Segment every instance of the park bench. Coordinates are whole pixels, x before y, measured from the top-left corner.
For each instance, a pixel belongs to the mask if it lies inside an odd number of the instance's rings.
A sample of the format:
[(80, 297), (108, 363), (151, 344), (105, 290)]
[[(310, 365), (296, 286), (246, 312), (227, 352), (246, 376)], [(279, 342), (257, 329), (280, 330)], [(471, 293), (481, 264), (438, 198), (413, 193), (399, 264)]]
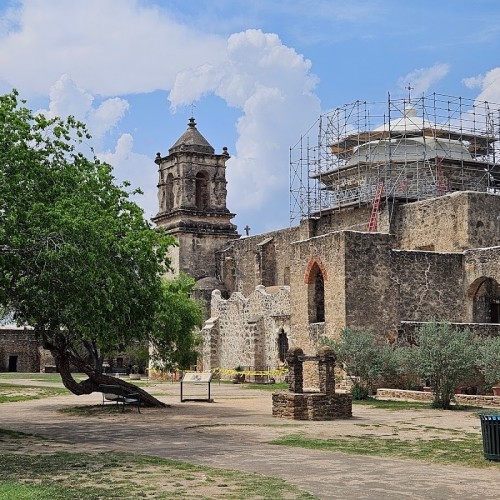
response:
[(133, 405), (137, 406), (138, 411), (140, 414), (140, 405), (141, 401), (139, 393), (129, 393), (122, 387), (118, 385), (107, 385), (103, 384), (99, 386), (102, 393), (103, 400), (102, 403), (103, 406), (108, 402), (117, 404), (122, 406), (122, 411), (124, 411), (126, 405)]

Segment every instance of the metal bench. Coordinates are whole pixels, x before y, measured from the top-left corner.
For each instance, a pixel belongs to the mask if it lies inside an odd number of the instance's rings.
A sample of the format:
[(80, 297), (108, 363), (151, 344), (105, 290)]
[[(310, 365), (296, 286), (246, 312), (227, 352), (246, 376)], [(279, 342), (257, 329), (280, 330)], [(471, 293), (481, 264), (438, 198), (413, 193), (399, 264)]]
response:
[(102, 393), (103, 400), (102, 403), (103, 407), (107, 402), (111, 403), (115, 403), (119, 406), (120, 404), (123, 412), (126, 405), (133, 405), (137, 406), (138, 411), (140, 414), (140, 402), (141, 404), (140, 394), (136, 393), (131, 393), (127, 392), (124, 388), (118, 385), (109, 385), (103, 384), (99, 386)]

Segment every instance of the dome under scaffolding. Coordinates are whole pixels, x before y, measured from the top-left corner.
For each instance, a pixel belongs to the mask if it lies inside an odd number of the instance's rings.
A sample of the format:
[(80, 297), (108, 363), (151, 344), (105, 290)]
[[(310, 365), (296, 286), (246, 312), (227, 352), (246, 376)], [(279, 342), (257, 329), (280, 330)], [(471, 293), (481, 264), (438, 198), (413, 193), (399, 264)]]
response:
[(377, 196), (381, 202), (389, 199), (404, 203), (437, 196), (456, 191), (480, 191), (500, 194), (500, 105), (444, 95), (435, 94), (418, 98), (389, 100), (384, 103), (355, 102), (322, 115), (317, 121), (290, 151), (290, 222), (294, 223), (305, 218), (320, 216), (323, 212), (341, 208), (373, 204)]

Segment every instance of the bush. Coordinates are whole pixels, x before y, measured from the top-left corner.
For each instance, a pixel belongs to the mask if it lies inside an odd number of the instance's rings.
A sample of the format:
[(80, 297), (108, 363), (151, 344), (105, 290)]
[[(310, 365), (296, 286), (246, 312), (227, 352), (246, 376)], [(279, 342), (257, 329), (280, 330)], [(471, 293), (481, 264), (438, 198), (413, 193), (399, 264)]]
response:
[(365, 399), (372, 393), (374, 385), (386, 374), (393, 369), (394, 364), (391, 360), (392, 353), (390, 348), (378, 345), (374, 335), (369, 330), (350, 327), (346, 327), (342, 330), (339, 341), (335, 341), (327, 338), (323, 340), (323, 345), (327, 345), (332, 348), (336, 353), (339, 364), (343, 367), (353, 384), (352, 394), (354, 399)]
[(500, 383), (500, 337), (484, 339), (479, 348), (479, 357), (478, 362), (479, 368), (483, 374), (487, 384), (492, 385)]

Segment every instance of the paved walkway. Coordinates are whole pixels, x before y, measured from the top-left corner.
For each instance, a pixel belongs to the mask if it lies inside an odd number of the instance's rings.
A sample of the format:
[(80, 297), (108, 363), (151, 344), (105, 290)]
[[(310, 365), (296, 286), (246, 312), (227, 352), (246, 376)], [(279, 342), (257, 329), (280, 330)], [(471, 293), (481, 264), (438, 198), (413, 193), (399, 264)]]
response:
[(144, 409), (141, 414), (131, 411), (121, 414), (104, 414), (88, 417), (71, 417), (56, 410), (69, 406), (95, 404), (102, 400), (99, 394), (79, 397), (68, 396), (0, 405), (0, 428), (29, 432), (71, 442), (90, 450), (106, 451), (119, 450), (154, 455), (217, 467), (254, 472), (280, 477), (324, 499), (448, 499), (461, 497), (465, 499), (500, 499), (500, 468), (478, 469), (428, 464), (416, 461), (351, 455), (270, 445), (265, 443), (276, 436), (298, 432), (324, 438), (344, 435), (389, 434), (404, 438), (406, 434), (430, 435), (437, 428), (461, 429), (465, 432), (480, 432), (478, 419), (468, 412), (442, 412), (427, 410), (394, 412), (356, 406), (354, 419), (330, 422), (301, 422), (276, 419), (271, 416), (271, 393), (251, 390), (234, 385), (212, 384), (213, 403), (188, 402), (179, 403), (179, 384), (162, 384), (148, 389), (173, 406), (165, 409)]

